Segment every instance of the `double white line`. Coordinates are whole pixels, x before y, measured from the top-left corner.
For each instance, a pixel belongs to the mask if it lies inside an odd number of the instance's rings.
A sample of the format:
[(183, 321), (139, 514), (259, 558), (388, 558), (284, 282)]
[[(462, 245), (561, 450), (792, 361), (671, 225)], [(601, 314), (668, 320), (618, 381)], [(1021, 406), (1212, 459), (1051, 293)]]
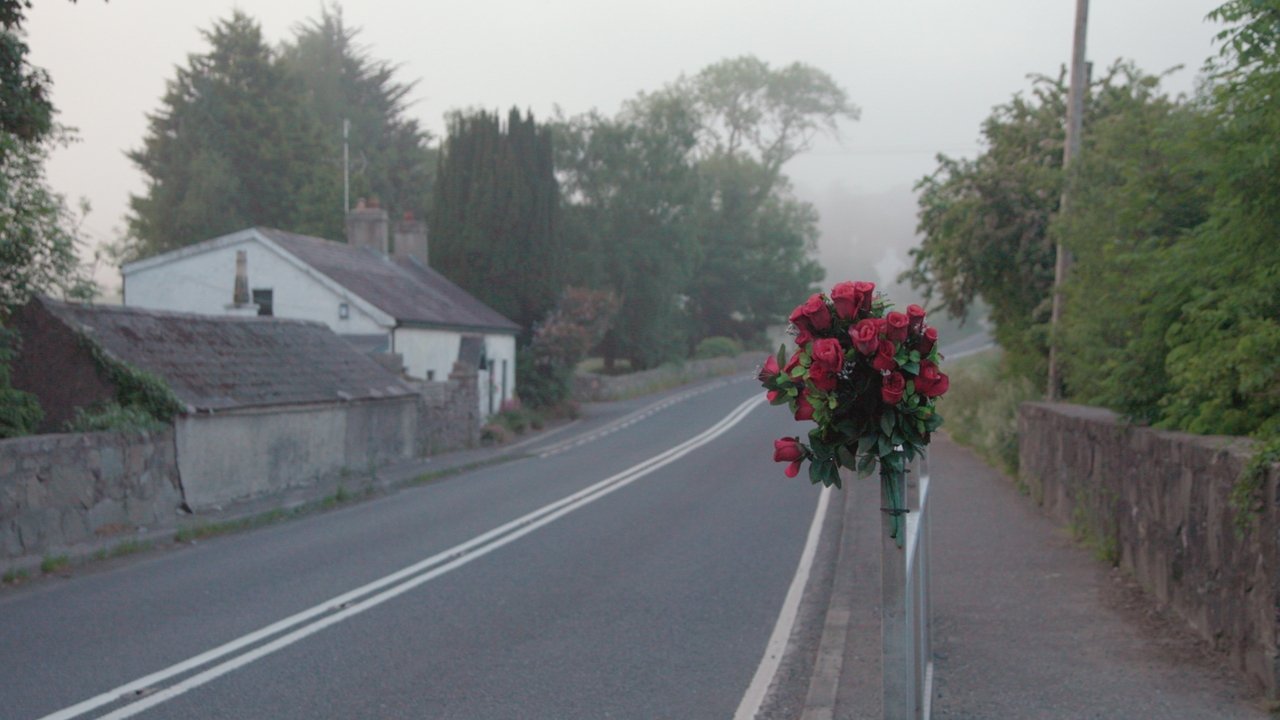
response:
[[(364, 612), (500, 548), (673, 462), (722, 435), (763, 402), (763, 396), (758, 395), (742, 403), (714, 426), (677, 446), (577, 492), (412, 565), (179, 663), (48, 715), (40, 720), (71, 720), (101, 707), (136, 697), (140, 698), (103, 716), (102, 720), (128, 718), (178, 696), (301, 640), (332, 625)], [(156, 688), (169, 680), (250, 647), (251, 649), (161, 689)], [(261, 646), (256, 643), (275, 637)]]

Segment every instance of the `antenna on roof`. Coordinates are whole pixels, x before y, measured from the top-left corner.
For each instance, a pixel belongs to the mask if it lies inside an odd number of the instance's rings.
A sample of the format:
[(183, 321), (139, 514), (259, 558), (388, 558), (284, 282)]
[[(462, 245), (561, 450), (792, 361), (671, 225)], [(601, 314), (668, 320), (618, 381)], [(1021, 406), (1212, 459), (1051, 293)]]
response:
[(349, 119), (343, 118), (343, 155), (344, 205), (343, 209), (344, 215), (350, 210), (349, 195), (349, 149), (348, 142), (350, 123)]

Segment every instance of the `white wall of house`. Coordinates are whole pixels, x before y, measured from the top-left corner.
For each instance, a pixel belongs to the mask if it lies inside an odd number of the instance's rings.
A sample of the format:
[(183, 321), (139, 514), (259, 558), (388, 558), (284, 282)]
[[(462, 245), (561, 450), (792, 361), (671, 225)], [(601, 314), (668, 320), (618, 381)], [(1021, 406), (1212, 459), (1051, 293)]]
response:
[(499, 410), (502, 402), (516, 395), (515, 374), (515, 358), (516, 346), (515, 337), (511, 335), (491, 334), (485, 336), (485, 354), (488, 361), (488, 369), (479, 371), (481, 413), (483, 417)]
[[(125, 304), (133, 307), (214, 315), (226, 314), (233, 299), (236, 251), (246, 250), (249, 290), (271, 290), (274, 316), (322, 322), (339, 334), (374, 334), (388, 331), (391, 318), (376, 316), (347, 294), (320, 279), (315, 271), (286, 257), (250, 234), (237, 241), (214, 244), (207, 249), (153, 264), (145, 260), (125, 266), (123, 276)], [(341, 317), (343, 304), (347, 305), (345, 318)]]
[[(394, 330), (394, 351), (403, 355), (407, 374), (415, 378), (442, 381), (448, 378), (458, 357), (463, 333), (451, 331), (401, 327)], [(516, 344), (514, 335), (488, 334), (484, 336), (484, 352), (488, 362), (487, 369), (479, 371), (477, 378), (480, 410), (482, 418), (498, 411), (502, 402), (515, 396), (515, 360)]]
[(457, 332), (400, 327), (396, 329), (394, 335), (394, 351), (403, 356), (407, 374), (414, 378), (438, 381), (447, 380), (458, 357), (462, 334)]

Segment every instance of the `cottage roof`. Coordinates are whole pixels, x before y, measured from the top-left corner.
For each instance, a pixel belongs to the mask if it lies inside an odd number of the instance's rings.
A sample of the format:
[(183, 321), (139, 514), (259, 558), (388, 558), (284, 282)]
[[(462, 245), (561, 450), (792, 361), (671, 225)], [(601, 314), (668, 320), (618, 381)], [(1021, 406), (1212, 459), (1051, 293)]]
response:
[(402, 323), (436, 327), (458, 327), (474, 330), (515, 334), (520, 327), (437, 272), (411, 259), (388, 257), (373, 250), (319, 238), (259, 226), (257, 231), (289, 253)]
[(264, 317), (229, 317), (155, 311), (119, 306), (84, 306), (42, 298), (37, 300), (55, 317), (82, 334), (114, 358), (162, 378), (178, 398), (192, 410), (211, 410), (408, 396), (414, 393), (409, 386), (319, 323)]

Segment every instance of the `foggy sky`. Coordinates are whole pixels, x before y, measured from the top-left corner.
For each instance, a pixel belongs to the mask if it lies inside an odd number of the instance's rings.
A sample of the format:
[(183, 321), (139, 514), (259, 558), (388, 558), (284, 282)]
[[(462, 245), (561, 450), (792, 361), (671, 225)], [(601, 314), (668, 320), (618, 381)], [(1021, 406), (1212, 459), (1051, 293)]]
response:
[[(1054, 74), (1069, 58), (1075, 0), (794, 0), (786, 3), (757, 0), (523, 0), (455, 2), (373, 0), (343, 4), (344, 18), (376, 58), (399, 64), (401, 81), (419, 80), (409, 112), (439, 137), (445, 112), (460, 108), (527, 108), (546, 119), (557, 105), (570, 115), (596, 108), (612, 115), (624, 100), (729, 57), (752, 53), (776, 67), (799, 60), (829, 72), (862, 110), (862, 120), (843, 124), (842, 141), (825, 140), (786, 167), (801, 197), (828, 208), (848, 196), (908, 192), (912, 182), (933, 169), (935, 152), (971, 157), (977, 150), (978, 127), (993, 107), (1028, 87), (1028, 73)], [(318, 0), (282, 0), (253, 4), (217, 0), (197, 3), (168, 0), (41, 0), (29, 14), (27, 25), (32, 63), (50, 71), (60, 122), (79, 129), (80, 142), (55, 154), (47, 170), (52, 185), (73, 203), (85, 197), (94, 208), (83, 227), (94, 239), (110, 239), (123, 228), (128, 194), (143, 192), (144, 179), (123, 154), (141, 145), (148, 112), (154, 112), (176, 65), (207, 48), (198, 32), (239, 6), (259, 21), (272, 44), (290, 38), (293, 25), (319, 14)], [(1093, 0), (1090, 8), (1089, 57), (1099, 69), (1124, 56), (1150, 74), (1183, 64), (1165, 83), (1166, 90), (1189, 93), (1219, 27), (1203, 19), (1219, 0)], [(856, 218), (852, 228), (824, 221), (823, 260), (839, 253), (859, 233)], [(893, 213), (910, 215), (910, 203), (890, 203)], [(881, 218), (911, 228), (913, 218)], [(111, 271), (100, 278), (118, 284)]]

